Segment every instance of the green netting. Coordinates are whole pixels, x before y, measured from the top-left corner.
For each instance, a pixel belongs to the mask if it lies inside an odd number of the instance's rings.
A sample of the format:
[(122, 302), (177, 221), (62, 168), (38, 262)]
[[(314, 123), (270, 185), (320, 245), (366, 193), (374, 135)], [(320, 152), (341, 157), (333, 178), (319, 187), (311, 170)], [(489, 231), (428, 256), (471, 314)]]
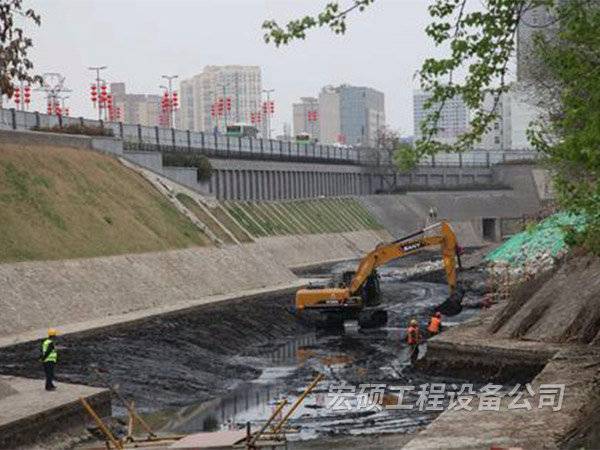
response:
[(544, 254), (548, 254), (554, 257), (566, 249), (566, 244), (564, 240), (564, 231), (565, 227), (573, 227), (580, 231), (585, 225), (585, 219), (581, 216), (565, 213), (557, 213), (529, 229), (513, 236), (502, 245), (488, 254), (485, 259), (491, 262), (504, 262), (514, 266), (523, 265), (528, 261), (533, 260)]

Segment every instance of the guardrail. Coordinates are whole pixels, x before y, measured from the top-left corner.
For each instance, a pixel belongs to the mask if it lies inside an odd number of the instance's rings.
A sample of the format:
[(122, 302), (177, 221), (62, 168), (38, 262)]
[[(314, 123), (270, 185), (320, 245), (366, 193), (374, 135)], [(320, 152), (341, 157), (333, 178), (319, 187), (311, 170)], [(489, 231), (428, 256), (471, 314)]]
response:
[[(71, 125), (83, 125), (93, 127), (101, 127), (112, 131), (115, 137), (123, 139), (125, 150), (197, 152), (213, 158), (231, 158), (336, 164), (347, 164), (377, 166), (389, 166), (393, 163), (375, 149), (365, 148), (343, 148), (332, 145), (310, 144), (270, 139), (229, 137), (224, 135), (169, 128), (143, 126), (139, 124), (127, 124), (120, 122), (107, 122), (98, 120), (50, 115), (37, 112), (20, 111), (13, 109), (0, 109), (0, 129), (29, 130), (33, 128), (42, 128), (63, 127)], [(467, 153), (444, 154), (424, 158), (418, 165), (428, 167), (489, 167), (494, 164), (535, 159), (536, 153), (527, 150), (507, 151), (481, 151), (475, 150)]]

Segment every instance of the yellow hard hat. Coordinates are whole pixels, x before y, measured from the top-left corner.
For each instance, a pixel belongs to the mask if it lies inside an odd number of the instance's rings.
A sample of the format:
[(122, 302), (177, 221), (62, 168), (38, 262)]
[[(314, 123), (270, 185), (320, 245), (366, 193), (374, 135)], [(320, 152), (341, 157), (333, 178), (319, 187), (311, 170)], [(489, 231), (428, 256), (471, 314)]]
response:
[(415, 319), (411, 319), (410, 321), (410, 325), (413, 325), (414, 326), (418, 325), (418, 321)]
[(49, 337), (53, 336), (57, 336), (58, 332), (55, 328), (52, 328), (48, 329), (48, 335)]

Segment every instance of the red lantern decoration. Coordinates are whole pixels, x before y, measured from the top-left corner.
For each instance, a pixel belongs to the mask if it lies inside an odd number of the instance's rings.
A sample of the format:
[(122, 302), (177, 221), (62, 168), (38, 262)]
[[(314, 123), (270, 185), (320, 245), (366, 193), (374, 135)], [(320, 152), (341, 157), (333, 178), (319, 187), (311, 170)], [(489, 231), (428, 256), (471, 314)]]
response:
[(227, 111), (231, 111), (231, 99), (232, 98), (228, 97), (226, 99), (226, 109)]
[(107, 107), (106, 106), (107, 98), (107, 86), (104, 84), (102, 84), (99, 99), (100, 107), (103, 108)]
[(177, 109), (178, 107), (178, 96), (177, 92), (173, 92), (172, 95), (172, 105), (173, 109)]
[(94, 107), (96, 107), (96, 103), (98, 100), (98, 93), (96, 84), (92, 84), (90, 90), (90, 98), (93, 103)]
[(30, 104), (31, 100), (31, 89), (29, 85), (26, 85), (24, 89), (24, 103), (28, 105)]
[(53, 110), (52, 105), (53, 104), (49, 101), (48, 100), (47, 107), (47, 113), (48, 115), (52, 115)]
[(269, 110), (270, 114), (274, 114), (274, 101), (270, 100), (272, 101), (267, 102), (269, 103)]
[(21, 101), (20, 96), (20, 89), (19, 87), (15, 87), (13, 94), (13, 98), (15, 103), (18, 105), (20, 102)]
[(211, 110), (210, 111), (211, 117), (215, 117), (216, 113), (215, 109), (215, 105), (214, 102), (211, 106)]

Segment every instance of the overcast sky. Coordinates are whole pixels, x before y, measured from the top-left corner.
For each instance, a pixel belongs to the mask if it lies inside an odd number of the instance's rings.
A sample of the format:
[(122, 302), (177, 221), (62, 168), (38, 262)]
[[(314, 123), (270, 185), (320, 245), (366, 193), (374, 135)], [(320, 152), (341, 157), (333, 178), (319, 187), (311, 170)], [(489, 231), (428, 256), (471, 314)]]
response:
[[(109, 81), (124, 81), (129, 93), (159, 93), (160, 74), (178, 74), (182, 79), (199, 73), (205, 65), (223, 65), (228, 64), (259, 65), (262, 69), (263, 87), (275, 89), (276, 113), (274, 120), (275, 135), (280, 133), (284, 122), (291, 122), (291, 104), (303, 96), (316, 96), (323, 85), (344, 83), (369, 86), (384, 91), (388, 124), (404, 134), (412, 134), (412, 90), (417, 86), (414, 75), (424, 58), (433, 54), (434, 50), (423, 30), (428, 22), (427, 6), (430, 0), (378, 0), (364, 12), (352, 15), (346, 35), (336, 36), (327, 29), (311, 32), (308, 38), (280, 49), (264, 43), (261, 25), (264, 20), (273, 18), (281, 23), (304, 14), (319, 12), (327, 0), (27, 0), (27, 6), (33, 6), (42, 15), (42, 27), (32, 33), (35, 47), (31, 54), (37, 72), (58, 71), (67, 76), (67, 84), (73, 91), (70, 95), (71, 115), (94, 116), (88, 93), (92, 75), (86, 68), (93, 65), (106, 65), (105, 78)], [(45, 105), (37, 100), (36, 105), (45, 111)], [(342, 4), (349, 4), (351, 0), (342, 0)]]

